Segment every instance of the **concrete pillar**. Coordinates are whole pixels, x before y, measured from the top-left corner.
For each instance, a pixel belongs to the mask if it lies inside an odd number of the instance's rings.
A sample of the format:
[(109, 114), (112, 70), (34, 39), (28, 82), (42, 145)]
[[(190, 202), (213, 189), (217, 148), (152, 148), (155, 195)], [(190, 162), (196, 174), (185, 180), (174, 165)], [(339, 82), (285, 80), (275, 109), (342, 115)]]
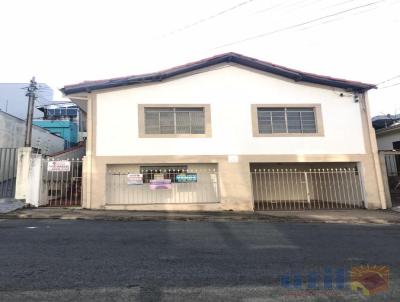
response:
[(387, 208), (386, 204), (384, 188), (382, 179), (381, 175), (377, 175), (377, 171), (375, 166), (375, 162), (370, 158), (364, 160), (358, 164), (358, 169), (361, 173), (362, 187), (366, 204), (365, 205), (367, 209), (385, 209)]
[(253, 211), (253, 202), (250, 169), (248, 161), (241, 160), (239, 156), (238, 162), (221, 161), (218, 166), (221, 192), (221, 201), (223, 210), (248, 211)]
[(26, 200), (28, 192), (29, 176), (29, 171), (31, 162), (32, 152), (32, 147), (23, 147), (18, 149), (17, 162), (16, 185), (15, 195), (15, 199), (19, 199)]
[(84, 156), (82, 159), (82, 207), (87, 209), (91, 207), (91, 185), (90, 187), (91, 181), (91, 156)]
[(42, 197), (46, 194), (43, 194), (42, 181), (42, 155), (33, 153), (31, 147), (23, 147), (18, 149), (17, 167), (16, 184), (15, 199), (25, 200), (25, 203), (29, 204), (36, 207), (40, 206), (43, 200)]
[(391, 195), (390, 192), (388, 175), (386, 165), (385, 157), (385, 153), (383, 152), (379, 152), (380, 172), (381, 170), (384, 188), (386, 203), (387, 207), (390, 208), (392, 207)]
[(42, 184), (42, 170), (43, 160), (41, 154), (32, 154), (31, 165), (29, 170), (28, 181), (28, 188), (26, 200), (26, 203), (36, 207), (47, 204), (47, 200), (46, 188)]

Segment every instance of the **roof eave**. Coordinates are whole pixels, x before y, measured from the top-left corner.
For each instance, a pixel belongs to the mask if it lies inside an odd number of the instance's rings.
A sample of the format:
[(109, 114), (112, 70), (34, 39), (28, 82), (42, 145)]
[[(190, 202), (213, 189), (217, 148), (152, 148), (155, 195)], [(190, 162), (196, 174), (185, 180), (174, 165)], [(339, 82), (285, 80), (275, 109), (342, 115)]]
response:
[(95, 90), (106, 89), (144, 83), (151, 83), (158, 82), (186, 73), (224, 63), (234, 63), (255, 69), (261, 71), (273, 74), (291, 79), (297, 82), (306, 82), (334, 87), (358, 92), (362, 93), (368, 90), (377, 88), (375, 85), (338, 79), (302, 72), (273, 64), (237, 54), (233, 53), (229, 53), (221, 55), (169, 69), (162, 72), (148, 74), (101, 81), (97, 83), (78, 84), (64, 87), (60, 89), (63, 94), (67, 96), (72, 94), (85, 92), (89, 93)]

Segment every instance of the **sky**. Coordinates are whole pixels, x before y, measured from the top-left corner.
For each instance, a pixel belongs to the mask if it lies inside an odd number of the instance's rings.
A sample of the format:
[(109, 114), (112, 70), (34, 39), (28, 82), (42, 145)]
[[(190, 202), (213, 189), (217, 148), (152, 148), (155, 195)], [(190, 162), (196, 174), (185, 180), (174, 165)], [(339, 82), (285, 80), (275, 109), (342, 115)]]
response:
[(371, 115), (400, 113), (400, 0), (204, 0), (200, 1), (182, 0), (0, 0), (0, 82), (28, 82), (33, 75), (40, 82), (46, 83), (54, 89), (56, 100), (61, 100), (62, 96), (57, 90), (65, 85), (87, 80), (92, 80), (152, 72), (218, 54), (232, 51), (296, 69), (331, 76), (377, 84), (383, 82), (378, 90), (370, 91)]

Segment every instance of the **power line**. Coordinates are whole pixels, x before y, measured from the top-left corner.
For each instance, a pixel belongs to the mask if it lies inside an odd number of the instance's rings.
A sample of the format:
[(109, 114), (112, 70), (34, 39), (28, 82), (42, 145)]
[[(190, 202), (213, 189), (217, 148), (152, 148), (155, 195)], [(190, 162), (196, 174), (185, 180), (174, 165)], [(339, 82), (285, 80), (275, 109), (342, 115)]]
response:
[(335, 13), (320, 17), (307, 21), (300, 23), (277, 29), (272, 31), (257, 35), (246, 38), (215, 47), (213, 50), (229, 46), (246, 42), (256, 39), (275, 34), (281, 32), (286, 31), (312, 23), (329, 18), (339, 15), (347, 13), (351, 11), (357, 10), (361, 8), (367, 7), (382, 2), (387, 1), (385, 0), (380, 0), (378, 1), (372, 2), (367, 4), (340, 11)]
[(386, 83), (395, 79), (400, 78), (400, 75), (397, 75), (393, 77), (385, 80), (377, 84), (378, 85), (382, 85), (380, 84)]
[(216, 14), (200, 19), (194, 22), (181, 27), (166, 34), (163, 36), (167, 36), (172, 35), (179, 32), (184, 31), (190, 28), (218, 17), (234, 10), (257, 0), (248, 0), (237, 4), (237, 5), (231, 7), (216, 13)]
[(379, 89), (384, 89), (392, 87), (399, 85), (400, 85), (400, 82), (390, 85), (382, 87), (379, 87)]

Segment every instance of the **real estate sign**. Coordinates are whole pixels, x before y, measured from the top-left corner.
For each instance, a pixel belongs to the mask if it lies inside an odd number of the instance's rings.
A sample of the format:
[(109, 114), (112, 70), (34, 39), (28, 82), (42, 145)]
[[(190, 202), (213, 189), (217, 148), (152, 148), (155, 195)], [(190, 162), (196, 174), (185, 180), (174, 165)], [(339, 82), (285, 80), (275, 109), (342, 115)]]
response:
[(71, 167), (71, 162), (67, 160), (61, 160), (59, 161), (48, 161), (47, 170), (47, 171), (52, 172), (69, 172)]
[(170, 189), (172, 188), (171, 179), (162, 179), (158, 180), (156, 179), (152, 179), (154, 180), (150, 180), (150, 186), (149, 184), (150, 190), (168, 189)]
[(127, 184), (130, 185), (143, 185), (143, 174), (127, 174)]
[(175, 178), (177, 183), (188, 183), (197, 182), (197, 173), (180, 173), (182, 174), (177, 174)]

